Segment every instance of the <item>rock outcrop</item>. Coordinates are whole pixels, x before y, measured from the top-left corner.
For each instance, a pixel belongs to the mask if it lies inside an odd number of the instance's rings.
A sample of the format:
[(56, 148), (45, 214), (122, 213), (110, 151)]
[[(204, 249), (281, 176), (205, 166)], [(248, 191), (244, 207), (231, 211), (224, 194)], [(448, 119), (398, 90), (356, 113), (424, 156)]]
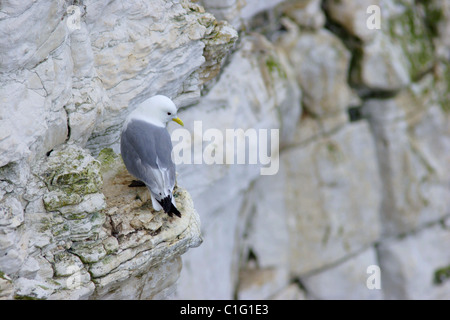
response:
[[(144, 190), (138, 191), (127, 188), (125, 170), (110, 146), (117, 152), (120, 131), (124, 118), (138, 102), (157, 93), (176, 97), (180, 106), (199, 97), (202, 83), (215, 77), (238, 35), (226, 22), (219, 22), (201, 7), (188, 1), (155, 1), (147, 3), (141, 1), (100, 3), (93, 1), (72, 4), (59, 1), (23, 2), (19, 5), (8, 1), (2, 3), (0, 19), (0, 93), (1, 99), (0, 124), (0, 248), (1, 294), (3, 298), (46, 299), (163, 298), (172, 293), (181, 268), (180, 255), (201, 242), (198, 216), (189, 193), (181, 187), (176, 190), (177, 202), (183, 211), (183, 218), (172, 220), (151, 211)], [(106, 165), (121, 177), (104, 171)], [(102, 163), (106, 155), (109, 163)]]

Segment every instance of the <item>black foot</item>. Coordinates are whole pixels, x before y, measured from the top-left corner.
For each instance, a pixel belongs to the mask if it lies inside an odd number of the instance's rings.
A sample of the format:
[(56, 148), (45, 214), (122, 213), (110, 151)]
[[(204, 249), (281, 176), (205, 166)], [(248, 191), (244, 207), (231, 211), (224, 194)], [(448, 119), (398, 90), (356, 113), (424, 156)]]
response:
[(127, 186), (130, 187), (144, 187), (146, 186), (145, 183), (139, 180), (132, 180), (132, 182)]

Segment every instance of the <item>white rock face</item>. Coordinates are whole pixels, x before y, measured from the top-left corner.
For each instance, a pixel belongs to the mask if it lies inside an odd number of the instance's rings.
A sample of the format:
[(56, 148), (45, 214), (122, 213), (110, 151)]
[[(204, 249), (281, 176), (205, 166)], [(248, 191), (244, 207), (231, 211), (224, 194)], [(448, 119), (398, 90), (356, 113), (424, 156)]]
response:
[(297, 25), (310, 29), (319, 29), (324, 27), (326, 18), (324, 13), (321, 9), (321, 1), (317, 0), (308, 0), (304, 1), (288, 2), (282, 5), (283, 13), (293, 20)]
[[(2, 32), (1, 69), (5, 72), (11, 72), (20, 69), (28, 69), (35, 66), (47, 58), (50, 52), (56, 49), (65, 41), (66, 33), (66, 27), (65, 22), (60, 19), (65, 13), (65, 3), (54, 1), (48, 1), (38, 4), (33, 1), (25, 1), (18, 5), (12, 1), (6, 1), (2, 6), (1, 28)], [(15, 26), (19, 24), (22, 27), (15, 31)]]
[(297, 80), (303, 92), (303, 105), (312, 113), (320, 117), (336, 115), (344, 111), (349, 106), (351, 95), (351, 91), (346, 80), (347, 76), (346, 72), (349, 66), (350, 55), (340, 40), (328, 31), (320, 30), (316, 33), (301, 33), (296, 43), (288, 53), (291, 64), (295, 69)]
[(282, 0), (263, 1), (257, 0), (245, 0), (247, 1), (239, 0), (201, 0), (200, 2), (206, 9), (212, 13), (219, 19), (229, 21), (236, 29), (240, 29), (244, 25), (253, 17), (257, 14), (264, 11), (269, 10), (269, 11), (284, 1)]
[(377, 139), (377, 151), (380, 158), (380, 170), (384, 187), (383, 191), (384, 195), (381, 216), (383, 220), (384, 232), (391, 235), (410, 231), (424, 224), (441, 219), (447, 215), (450, 205), (446, 183), (449, 181), (448, 166), (449, 153), (442, 150), (449, 150), (450, 142), (448, 136), (449, 128), (446, 116), (442, 111), (441, 107), (435, 104), (426, 89), (431, 83), (426, 79), (416, 87), (399, 95), (394, 99), (386, 99), (382, 100), (374, 99), (367, 100), (363, 110), (368, 114), (373, 131)]
[[(369, 16), (373, 15), (375, 19), (376, 7), (371, 10), (371, 6), (380, 7), (380, 2), (380, 0), (367, 0), (357, 1), (345, 0), (341, 1), (337, 0), (326, 0), (325, 5), (332, 20), (337, 22), (341, 25), (351, 34), (357, 37), (365, 42), (369, 42), (373, 40), (379, 32), (379, 29), (375, 28), (375, 20), (369, 20)], [(369, 28), (368, 25), (372, 26), (374, 23), (374, 28)], [(380, 9), (380, 21), (381, 19), (381, 7)]]
[[(246, 195), (248, 199), (246, 208), (249, 212), (247, 214), (248, 218), (247, 222), (250, 226), (246, 232), (244, 252), (244, 256), (248, 256), (248, 252), (252, 252), (256, 259), (259, 268), (274, 268), (287, 269), (290, 259), (290, 241), (289, 226), (290, 218), (286, 208), (285, 189), (285, 184), (287, 179), (285, 167), (283, 165), (280, 173), (272, 176), (265, 176), (258, 179)], [(268, 184), (276, 191), (267, 196), (266, 191)]]
[(238, 245), (240, 237), (237, 227), (240, 223), (240, 217), (239, 212), (243, 196), (234, 197), (233, 202), (213, 211), (207, 211), (210, 219), (203, 219), (207, 215), (200, 216), (202, 223), (202, 236), (204, 240), (202, 244), (194, 250), (187, 252), (183, 257), (183, 267), (177, 285), (177, 290), (174, 297), (178, 299), (231, 299), (233, 295), (238, 278), (238, 262), (239, 250)]
[(29, 157), (34, 158), (36, 154), (42, 154), (50, 150), (56, 145), (64, 142), (68, 134), (66, 112), (62, 109), (54, 108), (44, 86), (37, 72), (32, 72), (25, 70), (19, 73), (16, 80), (6, 80), (3, 84), (0, 90), (0, 95), (5, 98), (0, 112), (1, 126), (0, 157), (0, 166), (6, 165), (12, 161), (17, 161), (25, 157)]
[[(354, 253), (379, 238), (380, 228), (378, 212), (380, 204), (380, 182), (377, 169), (375, 149), (367, 123), (361, 122), (357, 124), (348, 125), (333, 135), (316, 141), (304, 147), (287, 151), (282, 157), (286, 170), (286, 177), (285, 188), (282, 192), (285, 196), (290, 242), (290, 267), (293, 274), (301, 275), (335, 262), (350, 254)], [(300, 184), (295, 181), (301, 178), (305, 182)], [(358, 231), (365, 226), (367, 226), (363, 233)], [(364, 146), (364, 152), (357, 152)], [(309, 243), (308, 247), (303, 246), (305, 242)], [(311, 251), (310, 246), (316, 248)]]
[(399, 90), (405, 87), (410, 81), (410, 75), (406, 61), (406, 57), (400, 46), (392, 41), (387, 37), (377, 34), (372, 42), (366, 45), (364, 49), (364, 54), (361, 59), (360, 68), (352, 73), (353, 78), (353, 82), (366, 86), (374, 90)]
[(237, 298), (243, 300), (262, 300), (271, 298), (274, 292), (278, 292), (288, 285), (289, 281), (285, 270), (279, 269), (259, 269), (250, 268), (241, 270)]
[(373, 273), (371, 266), (377, 266), (378, 262), (376, 256), (375, 250), (371, 248), (362, 252), (351, 258), (341, 263), (337, 266), (307, 277), (303, 278), (302, 281), (310, 295), (315, 299), (333, 300), (345, 298), (351, 300), (379, 300), (384, 298), (382, 288), (383, 284), (381, 281), (381, 273), (379, 278), (372, 281), (379, 281), (380, 285), (378, 288), (376, 283), (372, 286), (371, 277)]
[(415, 300), (424, 299), (440, 299), (444, 300), (449, 299), (449, 289), (450, 283), (448, 282), (449, 268), (448, 262), (449, 260), (448, 251), (442, 250), (442, 243), (448, 244), (450, 241), (448, 228), (437, 225), (418, 232), (418, 233), (397, 241), (386, 241), (379, 248), (379, 258), (381, 270), (382, 284), (387, 299), (411, 299)]

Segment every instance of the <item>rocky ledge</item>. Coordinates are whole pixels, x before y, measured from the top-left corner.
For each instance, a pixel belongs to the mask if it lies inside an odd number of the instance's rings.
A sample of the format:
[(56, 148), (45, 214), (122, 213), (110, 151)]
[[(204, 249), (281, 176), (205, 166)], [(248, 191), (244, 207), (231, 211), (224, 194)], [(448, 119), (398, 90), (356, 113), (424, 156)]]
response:
[(29, 270), (13, 281), (4, 273), (1, 278), (0, 288), (6, 298), (14, 293), (14, 298), (25, 299), (152, 299), (166, 297), (173, 291), (181, 269), (181, 254), (201, 243), (199, 218), (189, 194), (181, 186), (175, 189), (176, 204), (182, 213), (182, 218), (170, 218), (166, 213), (153, 211), (147, 188), (128, 188), (133, 178), (124, 167), (121, 157), (109, 149), (104, 149), (96, 159), (80, 147), (68, 144), (51, 152), (45, 164), (36, 166), (42, 171), (34, 174), (39, 178), (38, 188), (43, 195), (43, 211), (35, 214), (33, 223), (28, 228), (33, 230), (33, 244), (40, 249), (38, 253), (28, 259)]

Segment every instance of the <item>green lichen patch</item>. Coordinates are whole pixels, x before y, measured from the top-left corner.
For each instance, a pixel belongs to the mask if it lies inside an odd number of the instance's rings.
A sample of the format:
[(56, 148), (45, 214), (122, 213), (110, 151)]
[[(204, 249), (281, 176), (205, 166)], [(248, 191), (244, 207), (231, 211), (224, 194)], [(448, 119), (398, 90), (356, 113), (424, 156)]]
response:
[(81, 202), (84, 195), (99, 192), (102, 186), (102, 178), (100, 172), (100, 162), (96, 160), (83, 149), (72, 145), (68, 145), (61, 149), (53, 151), (46, 164), (46, 167), (42, 176), (49, 192), (44, 197), (44, 203), (47, 210), (52, 211), (64, 206), (77, 204)]
[(102, 259), (107, 255), (107, 252), (102, 244), (101, 240), (94, 240), (92, 241), (79, 241), (74, 243), (71, 249), (71, 253), (72, 253), (79, 257), (84, 264), (88, 264), (100, 261)]
[(420, 12), (419, 8), (399, 0), (398, 3), (403, 6), (403, 11), (400, 15), (396, 15), (388, 21), (390, 37), (400, 44), (408, 60), (410, 67), (410, 73), (413, 80), (420, 78), (421, 75), (431, 68), (434, 62), (434, 57), (433, 46), (429, 30), (428, 30), (424, 16)]
[(12, 282), (11, 280), (4, 272), (0, 271), (0, 279), (6, 280), (7, 281)]
[(205, 13), (205, 9), (200, 5), (196, 3), (189, 1), (181, 1), (181, 4), (183, 8), (192, 12), (203, 13)]
[(279, 77), (283, 79), (287, 79), (287, 75), (280, 63), (274, 56), (270, 55), (266, 58), (266, 65), (269, 70), (270, 73), (272, 74), (277, 73)]
[(326, 142), (325, 147), (326, 145), (326, 156), (332, 163), (336, 164), (341, 163), (344, 159), (344, 155), (338, 143), (336, 143), (336, 142), (331, 140)]
[(97, 158), (98, 162), (99, 160), (101, 164), (101, 171), (104, 172), (109, 170), (115, 163), (115, 162), (119, 156), (114, 152), (112, 148), (106, 148), (101, 150)]
[(450, 63), (446, 62), (441, 62), (436, 66), (435, 85), (436, 91), (437, 89), (438, 103), (440, 104), (442, 111), (446, 113), (450, 113)]
[(450, 266), (448, 266), (438, 269), (434, 272), (433, 279), (433, 283), (437, 285), (439, 285), (450, 279)]
[(199, 24), (207, 28), (214, 28), (217, 24), (218, 23), (214, 16), (210, 14), (203, 14), (197, 20)]
[(62, 223), (64, 224), (55, 224), (52, 229), (52, 234), (54, 237), (67, 238), (69, 237), (70, 233), (70, 226), (66, 223)]
[(44, 174), (44, 180), (49, 190), (63, 190), (68, 193), (73, 193), (86, 194), (98, 192), (102, 183), (101, 176), (99, 175), (100, 163), (82, 149), (77, 147), (72, 146), (58, 151), (54, 151), (48, 161), (47, 168)]
[(425, 19), (425, 24), (429, 31), (431, 37), (437, 37), (439, 34), (438, 26), (440, 22), (444, 20), (445, 16), (444, 15), (444, 9), (441, 4), (437, 1), (423, 0), (418, 0), (419, 4), (424, 7), (425, 14), (424, 21)]
[(45, 207), (47, 211), (54, 211), (60, 208), (65, 206), (78, 204), (82, 201), (82, 197), (78, 194), (74, 193), (68, 193), (61, 190), (54, 190), (44, 195), (43, 199)]
[(205, 58), (205, 62), (201, 68), (200, 73), (200, 78), (202, 83), (205, 83), (215, 78), (219, 73), (223, 62), (238, 38), (237, 32), (225, 21), (217, 22), (212, 15), (204, 15), (199, 23), (205, 26), (208, 30), (202, 40), (205, 45), (203, 55)]
[(42, 298), (31, 297), (33, 296), (19, 295), (15, 295), (14, 298), (16, 300), (46, 300)]

